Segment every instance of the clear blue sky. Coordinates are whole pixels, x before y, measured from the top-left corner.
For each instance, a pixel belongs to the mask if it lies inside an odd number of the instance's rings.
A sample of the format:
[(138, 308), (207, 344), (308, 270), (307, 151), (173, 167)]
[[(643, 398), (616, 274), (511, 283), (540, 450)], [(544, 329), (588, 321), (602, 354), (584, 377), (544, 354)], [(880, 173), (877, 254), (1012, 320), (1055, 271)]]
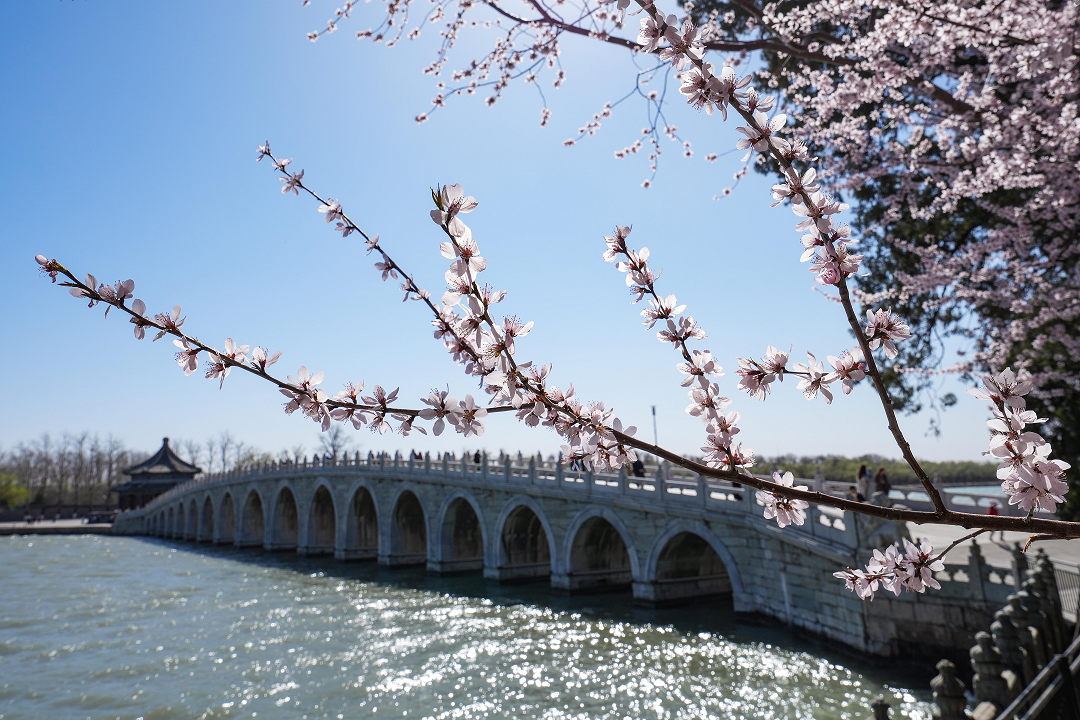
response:
[[(710, 335), (705, 342), (728, 372), (719, 382), (743, 415), (743, 439), (760, 454), (875, 453), (897, 456), (869, 385), (832, 404), (805, 401), (790, 380), (764, 405), (736, 392), (736, 355), (761, 355), (769, 343), (826, 356), (851, 346), (841, 309), (814, 293), (789, 210), (769, 208), (768, 181), (751, 175), (725, 201), (712, 201), (739, 167), (737, 153), (708, 164), (703, 155), (734, 148), (735, 126), (675, 104), (669, 117), (695, 145), (692, 159), (668, 141), (654, 188), (639, 187), (649, 171), (644, 157), (616, 161), (612, 152), (639, 138), (646, 114), (641, 103), (625, 103), (595, 136), (570, 149), (561, 145), (602, 106), (630, 89), (634, 67), (628, 53), (580, 39), (564, 45), (565, 88), (545, 91), (554, 114), (549, 127), (539, 128), (540, 100), (534, 88), (516, 84), (493, 109), (476, 97), (457, 99), (422, 126), (413, 122), (435, 93), (434, 80), (419, 71), (435, 56), (433, 26), (417, 41), (390, 49), (355, 40), (353, 31), (377, 24), (381, 3), (366, 4), (342, 31), (311, 44), (304, 36), (331, 16), (335, 5), (252, 2), (119, 3), (114, 0), (5, 3), (0, 9), (0, 125), (6, 168), (0, 183), (0, 370), (8, 380), (0, 411), (0, 448), (53, 433), (92, 431), (152, 451), (163, 436), (202, 439), (224, 431), (268, 451), (318, 442), (314, 423), (282, 412), (277, 391), (234, 372), (220, 392), (215, 382), (181, 374), (168, 340), (136, 342), (129, 323), (86, 307), (38, 275), (32, 257), (39, 252), (104, 280), (135, 278), (136, 293), (154, 313), (182, 303), (189, 332), (220, 346), (226, 337), (285, 351), (278, 369), (292, 374), (301, 363), (326, 373), (331, 393), (350, 379), (397, 388), (414, 407), (429, 388), (447, 385), (458, 397), (475, 390), (430, 335), (429, 318), (418, 303), (402, 304), (396, 285), (381, 283), (360, 243), (331, 233), (310, 200), (282, 196), (268, 163), (254, 163), (256, 147), (268, 137), (277, 153), (294, 159), (314, 188), (335, 198), (435, 295), (441, 295), (446, 261), (438, 254), (439, 233), (428, 217), (430, 185), (460, 182), (481, 204), (468, 220), (490, 265), (485, 280), (510, 292), (502, 308), (537, 325), (519, 345), (519, 358), (554, 363), (556, 384), (574, 383), (584, 399), (601, 399), (651, 439), (650, 405), (657, 406), (660, 441), (678, 452), (695, 451), (703, 437), (699, 421), (687, 415), (674, 352), (641, 326), (620, 274), (602, 260), (602, 236), (617, 224), (634, 224), (633, 244), (651, 248), (664, 292), (674, 292)], [(902, 420), (918, 455), (932, 459), (978, 459), (987, 439), (983, 404), (963, 395), (959, 406), (946, 413), (941, 438), (924, 437), (928, 416)], [(504, 417), (491, 421), (481, 444), (492, 450), (554, 451), (559, 438)], [(355, 437), (362, 449), (476, 447), (476, 439), (374, 436), (364, 430)], [(453, 59), (455, 68), (491, 46), (495, 31), (473, 30)]]

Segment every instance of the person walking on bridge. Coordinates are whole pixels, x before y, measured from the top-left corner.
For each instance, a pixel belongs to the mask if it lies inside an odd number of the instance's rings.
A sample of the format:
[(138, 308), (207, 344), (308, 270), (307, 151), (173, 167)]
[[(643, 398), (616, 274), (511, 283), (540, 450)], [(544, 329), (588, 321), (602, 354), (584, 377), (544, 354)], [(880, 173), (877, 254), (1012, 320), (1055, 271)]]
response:
[(861, 464), (857, 472), (856, 479), (856, 484), (857, 492), (864, 497), (868, 497), (870, 494), (870, 474), (866, 464)]
[(875, 492), (882, 492), (887, 496), (891, 488), (886, 472), (884, 467), (880, 467), (874, 477)]

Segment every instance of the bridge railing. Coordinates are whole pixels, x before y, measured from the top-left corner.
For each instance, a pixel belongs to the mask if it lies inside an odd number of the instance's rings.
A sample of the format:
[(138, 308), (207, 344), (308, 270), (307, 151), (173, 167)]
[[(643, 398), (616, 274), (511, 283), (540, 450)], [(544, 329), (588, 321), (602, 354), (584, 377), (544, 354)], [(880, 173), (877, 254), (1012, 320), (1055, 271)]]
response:
[[(451, 478), (486, 483), (534, 486), (597, 497), (625, 497), (646, 503), (656, 503), (746, 515), (749, 521), (775, 528), (775, 522), (763, 519), (763, 507), (756, 499), (755, 491), (735, 483), (707, 478), (666, 463), (646, 466), (645, 477), (634, 476), (624, 468), (618, 472), (594, 472), (553, 459), (504, 455), (497, 458), (480, 457), (479, 463), (467, 455), (444, 454), (434, 457), (412, 453), (406, 455), (369, 452), (366, 456), (357, 453), (336, 458), (306, 458), (301, 462), (277, 461), (247, 466), (224, 473), (205, 474), (176, 486), (153, 500), (143, 508), (128, 513), (150, 513), (191, 492), (269, 475), (322, 473), (327, 471), (373, 473), (390, 471), (419, 479)], [(784, 531), (847, 549), (859, 546), (851, 514), (833, 510), (826, 511), (817, 506), (810, 508), (805, 525), (788, 527)], [(800, 480), (796, 483), (815, 486), (815, 480)]]

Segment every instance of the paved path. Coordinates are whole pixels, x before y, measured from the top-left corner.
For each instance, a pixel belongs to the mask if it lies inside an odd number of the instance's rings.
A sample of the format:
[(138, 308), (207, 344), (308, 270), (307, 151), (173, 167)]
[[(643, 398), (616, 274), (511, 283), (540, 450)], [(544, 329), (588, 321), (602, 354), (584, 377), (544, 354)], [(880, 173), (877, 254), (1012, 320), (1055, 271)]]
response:
[[(1019, 543), (1022, 547), (1030, 535), (1017, 532), (1004, 532), (1004, 543), (997, 532), (993, 534), (993, 541), (989, 540), (990, 532), (976, 538), (983, 556), (989, 564), (998, 567), (1011, 567), (1011, 551), (1014, 543)], [(907, 523), (913, 538), (928, 538), (935, 547), (942, 549), (971, 531), (956, 526)], [(1033, 554), (1039, 548), (1043, 548), (1055, 563), (1074, 566), (1080, 565), (1080, 540), (1053, 540), (1033, 543), (1028, 552)], [(968, 561), (970, 541), (951, 551), (946, 560), (952, 564), (960, 564)]]
[(82, 520), (65, 519), (67, 520), (34, 522), (30, 524), (23, 522), (0, 522), (0, 535), (33, 534), (111, 534), (112, 525), (108, 523), (86, 523)]

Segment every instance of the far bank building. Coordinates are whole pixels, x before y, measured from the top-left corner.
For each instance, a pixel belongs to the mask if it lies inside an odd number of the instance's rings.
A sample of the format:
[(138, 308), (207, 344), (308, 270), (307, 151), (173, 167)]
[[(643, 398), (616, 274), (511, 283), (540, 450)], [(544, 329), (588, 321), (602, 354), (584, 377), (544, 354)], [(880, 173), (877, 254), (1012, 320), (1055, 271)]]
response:
[(182, 482), (188, 481), (201, 472), (200, 468), (183, 460), (173, 452), (166, 437), (161, 448), (151, 457), (143, 462), (127, 468), (121, 472), (130, 477), (129, 481), (112, 489), (118, 496), (118, 509), (127, 510), (142, 507), (154, 498)]

